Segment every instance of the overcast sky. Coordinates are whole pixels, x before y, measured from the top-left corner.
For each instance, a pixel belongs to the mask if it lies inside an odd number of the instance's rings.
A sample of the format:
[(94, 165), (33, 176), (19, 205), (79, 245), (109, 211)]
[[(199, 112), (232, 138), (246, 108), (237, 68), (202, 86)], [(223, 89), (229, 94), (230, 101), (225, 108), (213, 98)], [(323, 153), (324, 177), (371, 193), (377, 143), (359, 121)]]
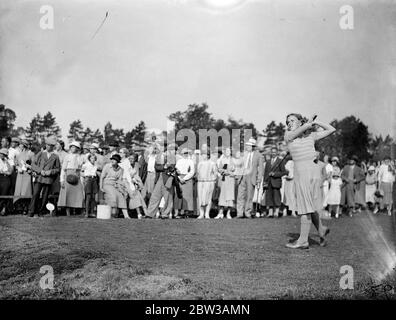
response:
[[(396, 6), (394, 1), (333, 1), (275, 1), (253, 0), (177, 0), (83, 1), (63, 0), (28, 1), (2, 0), (0, 5), (0, 101), (17, 113), (16, 125), (26, 127), (35, 114), (50, 111), (54, 113), (65, 137), (72, 121), (80, 118), (85, 126), (102, 129), (109, 119), (114, 127), (130, 129), (143, 119), (149, 127), (165, 129), (167, 116), (173, 112), (186, 109), (188, 104), (207, 102), (214, 117), (225, 119), (229, 116), (253, 123), (262, 130), (270, 120), (283, 121), (288, 112), (299, 112), (308, 116), (315, 112), (324, 122), (354, 114), (367, 124), (370, 132), (395, 135), (396, 130), (395, 108)], [(55, 17), (54, 30), (42, 30), (39, 25), (40, 17), (40, 5), (53, 5)], [(339, 27), (340, 7), (344, 4), (351, 4), (354, 10), (354, 30), (343, 30)], [(107, 13), (108, 17), (96, 35), (95, 33)]]

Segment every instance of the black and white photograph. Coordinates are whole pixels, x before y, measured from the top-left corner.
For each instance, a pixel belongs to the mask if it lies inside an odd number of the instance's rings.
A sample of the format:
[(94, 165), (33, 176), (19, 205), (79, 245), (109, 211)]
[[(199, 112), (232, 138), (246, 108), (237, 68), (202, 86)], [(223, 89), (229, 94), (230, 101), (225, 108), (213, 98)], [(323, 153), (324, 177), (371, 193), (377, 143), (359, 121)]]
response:
[(0, 300), (120, 300), (141, 301), (139, 315), (173, 317), (219, 315), (253, 316), (253, 300), (396, 300), (396, 0), (335, 0), (1, 0), (0, 9)]

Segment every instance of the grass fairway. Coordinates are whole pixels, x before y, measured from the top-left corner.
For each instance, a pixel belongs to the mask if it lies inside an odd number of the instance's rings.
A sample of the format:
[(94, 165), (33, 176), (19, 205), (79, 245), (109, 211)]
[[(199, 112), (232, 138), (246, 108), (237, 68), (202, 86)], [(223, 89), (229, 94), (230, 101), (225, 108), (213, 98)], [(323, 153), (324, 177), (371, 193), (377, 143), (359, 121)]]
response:
[[(331, 228), (328, 246), (324, 248), (320, 247), (316, 231), (312, 226), (309, 250), (294, 250), (284, 247), (287, 240), (298, 236), (299, 220), (291, 217), (278, 219), (208, 220), (130, 220), (118, 219), (108, 220), (86, 219), (79, 217), (64, 217), (35, 219), (21, 216), (9, 216), (0, 218), (0, 298), (5, 299), (219, 299), (307, 299), (396, 298), (390, 290), (372, 296), (368, 290), (371, 271), (378, 272), (385, 268), (387, 257), (385, 241), (371, 230), (380, 230), (389, 247), (394, 248), (396, 231), (394, 217), (381, 215), (369, 218), (368, 213), (364, 212), (358, 216), (323, 221)], [(40, 290), (39, 282), (42, 275), (39, 271), (42, 265), (51, 265), (54, 270), (54, 290)], [(354, 290), (341, 290), (339, 284), (341, 276), (340, 267), (344, 265), (351, 265), (354, 270)], [(394, 271), (382, 283), (396, 287)]]

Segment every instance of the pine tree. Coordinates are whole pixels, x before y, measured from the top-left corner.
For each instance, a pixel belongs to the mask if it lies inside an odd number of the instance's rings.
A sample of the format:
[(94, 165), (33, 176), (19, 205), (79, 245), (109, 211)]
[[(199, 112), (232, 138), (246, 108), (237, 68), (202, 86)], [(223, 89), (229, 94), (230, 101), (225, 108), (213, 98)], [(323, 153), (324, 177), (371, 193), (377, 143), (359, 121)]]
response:
[(74, 120), (70, 125), (69, 133), (67, 137), (69, 140), (70, 141), (76, 140), (81, 141), (83, 137), (83, 133), (84, 131), (83, 126), (80, 120)]
[(43, 132), (46, 137), (49, 136), (55, 136), (59, 138), (61, 137), (61, 130), (59, 126), (58, 126), (56, 122), (56, 118), (53, 116), (51, 112), (46, 112), (48, 113), (44, 115), (42, 123), (43, 127)]
[(26, 135), (29, 140), (35, 141), (42, 142), (43, 136), (43, 119), (38, 112), (36, 115), (31, 121), (26, 129)]

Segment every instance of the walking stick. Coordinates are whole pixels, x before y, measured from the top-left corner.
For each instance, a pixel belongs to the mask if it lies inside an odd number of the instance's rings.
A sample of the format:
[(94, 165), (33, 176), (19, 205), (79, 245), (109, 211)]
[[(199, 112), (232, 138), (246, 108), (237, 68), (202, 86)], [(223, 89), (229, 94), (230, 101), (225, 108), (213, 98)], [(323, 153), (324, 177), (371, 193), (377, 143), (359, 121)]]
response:
[(256, 191), (257, 195), (257, 198), (255, 212), (257, 215), (257, 210), (259, 198), (259, 193), (260, 185), (258, 186), (256, 186), (257, 192)]

